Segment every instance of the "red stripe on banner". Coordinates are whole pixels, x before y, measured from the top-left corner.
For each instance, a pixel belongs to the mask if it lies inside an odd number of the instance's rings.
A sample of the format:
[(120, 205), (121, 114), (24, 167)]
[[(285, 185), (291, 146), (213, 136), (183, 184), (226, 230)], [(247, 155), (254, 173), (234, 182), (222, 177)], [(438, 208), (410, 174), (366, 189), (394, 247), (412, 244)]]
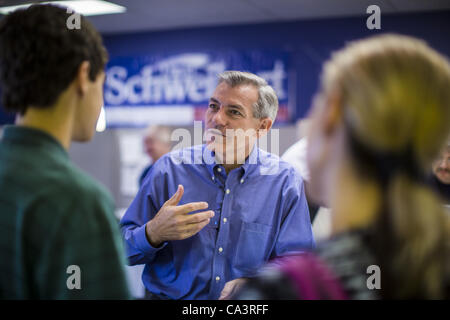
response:
[(288, 106), (285, 104), (281, 105), (279, 105), (278, 114), (277, 112), (276, 122), (287, 122), (290, 120)]
[(202, 106), (194, 106), (194, 120), (197, 121), (204, 121), (205, 117), (205, 114), (207, 110), (207, 106), (206, 108), (203, 104)]

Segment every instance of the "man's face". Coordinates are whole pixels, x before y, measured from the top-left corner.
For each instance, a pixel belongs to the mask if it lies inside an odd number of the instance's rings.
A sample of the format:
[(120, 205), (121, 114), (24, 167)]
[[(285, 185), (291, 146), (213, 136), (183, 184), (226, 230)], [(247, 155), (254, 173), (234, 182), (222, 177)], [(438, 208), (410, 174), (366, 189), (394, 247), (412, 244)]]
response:
[(445, 151), (443, 151), (438, 159), (433, 162), (432, 167), (434, 175), (436, 176), (439, 181), (445, 184), (450, 184), (450, 147), (447, 147)]
[(342, 130), (342, 122), (338, 120), (330, 121), (330, 114), (335, 114), (338, 105), (332, 103), (330, 99), (323, 94), (319, 94), (315, 96), (309, 117), (310, 121), (307, 139), (307, 144), (306, 159), (310, 177), (308, 183), (308, 194), (315, 203), (328, 207), (330, 205), (331, 197), (334, 188), (331, 187), (336, 174), (339, 170), (338, 166), (342, 162), (343, 156), (342, 140), (339, 134)]
[(89, 80), (86, 92), (81, 101), (79, 106), (75, 128), (74, 141), (87, 141), (91, 140), (94, 134), (97, 122), (103, 103), (103, 88), (105, 77), (105, 72), (99, 73), (94, 81)]
[(144, 138), (144, 147), (145, 151), (150, 158), (155, 162), (162, 156), (170, 151), (170, 147), (168, 144), (161, 141), (153, 134), (150, 134)]
[(150, 136), (146, 136), (144, 139), (144, 148), (146, 153), (150, 158), (154, 159), (155, 157), (155, 145), (157, 141), (154, 137)]
[(258, 91), (256, 87), (251, 85), (243, 85), (232, 87), (223, 81), (216, 88), (210, 99), (208, 109), (205, 116), (206, 128), (206, 140), (209, 149), (215, 151), (217, 157), (226, 164), (242, 164), (250, 152), (257, 136), (257, 131), (261, 126), (262, 119), (258, 119), (253, 116), (253, 105), (258, 101)]

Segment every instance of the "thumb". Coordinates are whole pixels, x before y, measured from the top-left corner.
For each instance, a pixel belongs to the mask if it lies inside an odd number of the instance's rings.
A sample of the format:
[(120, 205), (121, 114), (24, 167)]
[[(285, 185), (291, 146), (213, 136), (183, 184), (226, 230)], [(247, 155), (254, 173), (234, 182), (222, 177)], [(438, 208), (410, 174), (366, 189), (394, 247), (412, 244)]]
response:
[(175, 206), (178, 205), (178, 204), (182, 197), (184, 193), (184, 188), (182, 185), (178, 185), (178, 189), (177, 190), (170, 199), (166, 201), (165, 205)]

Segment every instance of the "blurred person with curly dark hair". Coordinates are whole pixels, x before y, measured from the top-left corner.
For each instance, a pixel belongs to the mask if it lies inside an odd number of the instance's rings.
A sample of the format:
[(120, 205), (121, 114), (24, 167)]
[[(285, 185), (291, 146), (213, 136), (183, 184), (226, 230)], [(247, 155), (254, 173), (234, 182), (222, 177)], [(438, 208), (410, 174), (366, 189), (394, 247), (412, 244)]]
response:
[(0, 78), (3, 105), (6, 110), (18, 114), (16, 125), (6, 127), (0, 142), (0, 250), (0, 299), (125, 299), (129, 297), (125, 274), (125, 259), (123, 246), (114, 213), (114, 204), (108, 192), (70, 162), (67, 152), (72, 141), (87, 141), (92, 138), (103, 101), (104, 68), (107, 61), (107, 54), (99, 34), (85, 18), (80, 15), (80, 28), (71, 30), (67, 26), (68, 13), (65, 8), (48, 5), (35, 5), (10, 13), (0, 21)]
[(420, 40), (408, 36), (382, 35), (354, 42), (336, 53), (324, 66), (321, 89), (314, 102), (307, 154), (307, 161), (310, 172), (310, 190), (313, 197), (328, 199), (332, 212), (333, 237), (318, 245), (314, 252), (273, 262), (257, 277), (249, 281), (235, 298), (242, 299), (449, 299), (449, 220), (438, 196), (426, 181), (426, 172), (445, 143), (450, 130), (450, 65), (447, 59)]

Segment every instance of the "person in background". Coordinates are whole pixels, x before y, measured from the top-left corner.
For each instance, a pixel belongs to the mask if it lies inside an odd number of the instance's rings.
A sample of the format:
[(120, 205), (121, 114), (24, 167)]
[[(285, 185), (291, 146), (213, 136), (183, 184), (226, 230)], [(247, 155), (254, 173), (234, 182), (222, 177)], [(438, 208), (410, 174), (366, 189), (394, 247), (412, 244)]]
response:
[(107, 54), (99, 34), (85, 18), (80, 15), (80, 29), (69, 30), (66, 25), (68, 15), (65, 8), (48, 5), (34, 5), (9, 14), (0, 21), (0, 77), (3, 105), (7, 111), (17, 113), (16, 125), (5, 127), (0, 144), (0, 286), (0, 299), (129, 299), (129, 294), (125, 276), (125, 258), (123, 244), (114, 214), (114, 205), (111, 197), (105, 189), (72, 164), (67, 153), (72, 141), (85, 142), (92, 138), (103, 101), (104, 68), (107, 61)]
[(206, 133), (206, 145), (199, 145), (171, 152), (156, 162), (121, 221), (122, 231), (126, 243), (130, 265), (146, 264), (142, 277), (149, 299), (226, 299), (249, 277), (254, 276), (259, 268), (271, 258), (311, 248), (315, 245), (302, 180), (293, 167), (276, 156), (262, 150), (256, 146), (257, 139), (266, 134), (271, 128), (278, 110), (278, 99), (272, 87), (263, 79), (251, 73), (235, 71), (228, 71), (219, 75), (219, 82), (211, 97), (205, 117)]
[(445, 142), (450, 130), (450, 65), (448, 60), (420, 40), (406, 36), (387, 34), (353, 42), (334, 54), (324, 67), (320, 90), (314, 102), (311, 127), (308, 137), (307, 161), (311, 176), (310, 185), (311, 196), (325, 196), (332, 210), (333, 237), (317, 246), (317, 250), (306, 254), (274, 261), (258, 276), (247, 282), (234, 298), (243, 299), (449, 299), (449, 221), (438, 198), (426, 181), (426, 172)]
[(143, 138), (144, 149), (146, 153), (151, 159), (152, 163), (147, 166), (143, 171), (139, 179), (139, 186), (141, 186), (146, 176), (154, 163), (161, 157), (165, 154), (171, 151), (172, 146), (171, 137), (171, 131), (169, 127), (158, 125), (152, 125), (147, 127), (145, 131), (144, 140)]
[(305, 193), (307, 198), (310, 215), (311, 224), (313, 223), (317, 213), (319, 211), (320, 205), (314, 203), (309, 194), (308, 187), (309, 182), (310, 178), (309, 171), (307, 167), (306, 160), (307, 140), (305, 136), (298, 141), (287, 149), (281, 158), (285, 161), (289, 163), (294, 166), (294, 167), (301, 176), (303, 180), (305, 188)]
[(307, 144), (307, 137), (303, 137), (287, 149), (281, 158), (287, 162), (294, 166), (294, 167), (301, 176), (303, 180), (305, 188), (305, 194), (307, 199), (314, 238), (317, 242), (330, 236), (331, 228), (331, 213), (327, 206), (326, 202), (323, 198), (317, 199), (317, 196), (314, 200), (309, 192), (310, 176), (306, 160)]
[(437, 158), (433, 161), (432, 166), (432, 174), (430, 179), (430, 183), (436, 191), (441, 197), (445, 205), (450, 206), (450, 140), (447, 144)]

